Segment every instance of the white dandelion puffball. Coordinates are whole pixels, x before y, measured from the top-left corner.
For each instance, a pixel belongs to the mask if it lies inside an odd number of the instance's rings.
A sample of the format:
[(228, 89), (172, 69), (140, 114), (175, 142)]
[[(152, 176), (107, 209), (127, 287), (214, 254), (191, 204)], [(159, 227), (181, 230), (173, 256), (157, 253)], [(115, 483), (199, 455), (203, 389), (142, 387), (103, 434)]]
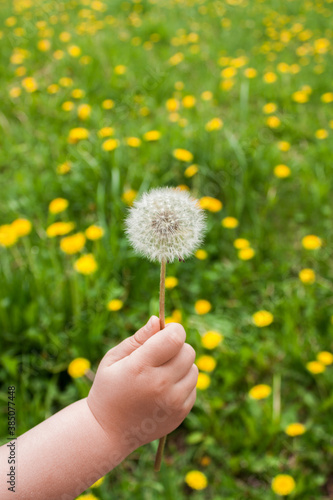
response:
[(152, 261), (160, 261), (164, 260), (171, 262), (177, 259), (182, 260), (192, 254), (195, 249), (202, 243), (205, 226), (205, 214), (199, 205), (198, 201), (187, 192), (176, 188), (165, 187), (153, 189), (143, 195), (139, 200), (135, 201), (125, 221), (126, 233), (134, 249)]

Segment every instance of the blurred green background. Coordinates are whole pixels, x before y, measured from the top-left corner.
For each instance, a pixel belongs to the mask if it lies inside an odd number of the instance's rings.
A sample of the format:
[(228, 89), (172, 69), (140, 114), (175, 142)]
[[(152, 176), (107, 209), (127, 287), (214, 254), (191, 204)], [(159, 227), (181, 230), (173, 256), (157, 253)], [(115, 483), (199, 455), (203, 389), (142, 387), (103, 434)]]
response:
[[(91, 383), (80, 371), (80, 361), (68, 366), (74, 359), (86, 358), (94, 371), (105, 352), (143, 325), (151, 314), (158, 314), (159, 267), (135, 255), (124, 235), (124, 218), (135, 197), (153, 187), (178, 186), (191, 191), (207, 212), (208, 230), (203, 246), (193, 258), (167, 266), (169, 281), (166, 298), (166, 316), (185, 325), (187, 341), (195, 347), (200, 374), (195, 407), (181, 426), (169, 437), (161, 474), (152, 472), (157, 442), (141, 447), (82, 498), (162, 499), (274, 499), (288, 491), (291, 499), (316, 500), (333, 498), (332, 338), (332, 198), (333, 92), (333, 0), (200, 0), (66, 1), (1, 0), (0, 5), (1, 190), (0, 207), (1, 442), (7, 442), (7, 385), (16, 385), (17, 431), (19, 435), (88, 393)], [(290, 477), (271, 483), (281, 473)]]

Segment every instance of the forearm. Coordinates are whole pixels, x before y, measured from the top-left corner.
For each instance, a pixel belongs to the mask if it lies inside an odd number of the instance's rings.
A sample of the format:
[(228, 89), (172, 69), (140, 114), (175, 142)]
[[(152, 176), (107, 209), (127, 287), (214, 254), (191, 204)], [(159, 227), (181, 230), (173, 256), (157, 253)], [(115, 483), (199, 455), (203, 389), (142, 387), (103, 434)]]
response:
[[(110, 438), (101, 427), (90, 410), (85, 398), (67, 407), (19, 437), (16, 442), (16, 498), (20, 500), (72, 500), (123, 460), (130, 452), (121, 443), (123, 438), (115, 434), (114, 438)], [(10, 485), (6, 483), (9, 469), (8, 461), (8, 448), (5, 444), (0, 450), (0, 471), (2, 476), (0, 482), (0, 499), (13, 499), (13, 493), (7, 489)]]

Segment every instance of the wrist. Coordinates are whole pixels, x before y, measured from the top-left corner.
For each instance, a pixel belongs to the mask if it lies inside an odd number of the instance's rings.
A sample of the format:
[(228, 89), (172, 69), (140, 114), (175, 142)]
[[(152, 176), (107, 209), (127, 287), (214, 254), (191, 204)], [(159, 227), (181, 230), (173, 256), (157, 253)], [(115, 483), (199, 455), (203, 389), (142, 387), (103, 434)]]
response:
[(111, 470), (124, 460), (133, 450), (133, 449), (120, 431), (114, 426), (113, 430), (106, 431), (96, 417), (93, 410), (88, 402), (88, 397), (83, 399), (85, 405), (87, 414), (90, 421), (90, 425), (92, 430), (96, 436), (97, 443), (103, 450), (103, 456), (105, 456), (105, 462), (109, 464), (109, 470)]

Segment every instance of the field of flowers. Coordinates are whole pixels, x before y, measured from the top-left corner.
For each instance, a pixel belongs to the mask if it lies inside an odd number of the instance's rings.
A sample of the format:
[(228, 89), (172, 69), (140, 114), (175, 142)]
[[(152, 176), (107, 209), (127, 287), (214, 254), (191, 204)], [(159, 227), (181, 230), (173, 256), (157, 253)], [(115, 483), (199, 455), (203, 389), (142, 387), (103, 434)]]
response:
[(204, 244), (191, 259), (167, 265), (166, 319), (184, 324), (188, 341), (196, 349), (199, 374), (196, 405), (182, 425), (168, 439), (161, 473), (152, 471), (157, 441), (139, 449), (79, 499), (151, 499), (272, 500), (284, 495), (294, 499), (320, 500), (333, 498), (333, 272), (331, 248), (333, 243), (332, 166), (333, 128), (333, 0), (73, 0), (1, 0), (0, 5), (1, 190), (0, 203), (0, 320), (1, 442), (7, 442), (7, 385), (16, 385), (19, 435), (74, 401), (87, 395), (91, 384), (87, 369), (96, 370), (103, 353), (143, 325), (151, 314), (158, 314), (159, 266), (135, 255), (124, 234), (124, 219), (134, 199), (151, 188), (169, 186), (190, 190), (206, 211), (208, 228)]

